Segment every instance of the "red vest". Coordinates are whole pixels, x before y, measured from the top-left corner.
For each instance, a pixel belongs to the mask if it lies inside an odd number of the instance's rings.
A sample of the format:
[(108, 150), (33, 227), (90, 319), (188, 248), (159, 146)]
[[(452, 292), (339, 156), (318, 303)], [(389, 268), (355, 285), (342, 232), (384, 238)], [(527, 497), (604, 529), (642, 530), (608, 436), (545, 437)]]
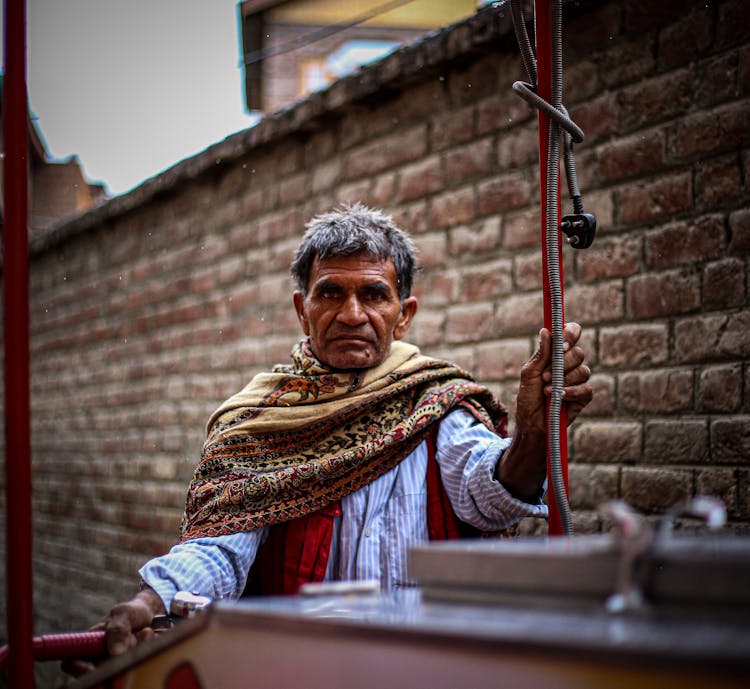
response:
[[(301, 518), (273, 526), (266, 541), (259, 550), (243, 595), (272, 595), (295, 594), (303, 583), (323, 580), (326, 571), (332, 540), (334, 518), (341, 515), (340, 502), (335, 502), (323, 509)], [(427, 493), (427, 526), (430, 540), (447, 540), (480, 533), (471, 527), (459, 521), (454, 512), (442, 483), (436, 456), (436, 433), (430, 433), (427, 437), (428, 458), (426, 475)]]

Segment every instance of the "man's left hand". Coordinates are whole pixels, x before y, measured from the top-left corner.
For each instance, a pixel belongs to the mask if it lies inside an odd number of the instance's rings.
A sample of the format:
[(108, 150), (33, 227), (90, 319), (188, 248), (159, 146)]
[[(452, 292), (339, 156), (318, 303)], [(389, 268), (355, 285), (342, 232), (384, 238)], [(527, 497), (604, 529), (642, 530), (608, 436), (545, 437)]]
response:
[[(496, 473), (497, 477), (513, 495), (527, 502), (538, 500), (539, 491), (546, 474), (546, 399), (552, 393), (551, 350), (551, 335), (547, 329), (541, 329), (538, 349), (522, 368), (516, 410), (516, 427), (511, 445), (497, 466)], [(591, 373), (589, 367), (584, 364), (584, 351), (577, 345), (582, 329), (577, 323), (568, 323), (564, 329), (564, 376), (563, 399), (568, 423), (572, 422), (593, 397), (593, 391), (589, 380)]]
[[(540, 336), (538, 349), (522, 368), (517, 405), (516, 419), (517, 427), (527, 430), (542, 430), (546, 428), (546, 398), (552, 393), (552, 352), (551, 333), (544, 327), (540, 332)], [(567, 422), (571, 423), (593, 398), (593, 391), (589, 379), (592, 372), (584, 362), (584, 352), (578, 344), (581, 333), (581, 325), (572, 322), (566, 325), (563, 332), (564, 372), (563, 402), (567, 417)]]

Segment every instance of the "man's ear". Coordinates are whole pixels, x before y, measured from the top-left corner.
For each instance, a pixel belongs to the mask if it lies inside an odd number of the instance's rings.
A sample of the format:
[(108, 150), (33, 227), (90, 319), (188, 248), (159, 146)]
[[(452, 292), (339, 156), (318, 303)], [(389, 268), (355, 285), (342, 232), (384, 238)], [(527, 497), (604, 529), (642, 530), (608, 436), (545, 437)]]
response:
[(394, 339), (399, 340), (404, 338), (418, 309), (418, 302), (417, 298), (412, 296), (404, 300), (401, 305), (401, 311), (394, 330)]
[(304, 294), (300, 291), (295, 291), (293, 294), (293, 303), (301, 326), (305, 335), (310, 335), (309, 326), (304, 311)]

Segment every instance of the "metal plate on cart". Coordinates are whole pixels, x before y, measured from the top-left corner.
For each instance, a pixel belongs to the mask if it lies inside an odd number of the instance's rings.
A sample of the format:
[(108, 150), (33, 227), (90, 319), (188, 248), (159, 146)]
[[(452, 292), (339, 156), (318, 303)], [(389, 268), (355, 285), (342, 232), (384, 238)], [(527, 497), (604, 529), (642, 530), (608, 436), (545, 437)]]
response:
[[(455, 599), (479, 602), (522, 600), (526, 604), (548, 605), (552, 602), (565, 606), (599, 605), (617, 590), (618, 576), (622, 555), (610, 535), (494, 541), (488, 540), (440, 542), (413, 548), (410, 554), (410, 575), (424, 591), (426, 597), (436, 599)], [(729, 610), (750, 611), (750, 540), (732, 536), (675, 536), (654, 545), (642, 555), (638, 563), (638, 579), (648, 603), (667, 606), (717, 607)]]

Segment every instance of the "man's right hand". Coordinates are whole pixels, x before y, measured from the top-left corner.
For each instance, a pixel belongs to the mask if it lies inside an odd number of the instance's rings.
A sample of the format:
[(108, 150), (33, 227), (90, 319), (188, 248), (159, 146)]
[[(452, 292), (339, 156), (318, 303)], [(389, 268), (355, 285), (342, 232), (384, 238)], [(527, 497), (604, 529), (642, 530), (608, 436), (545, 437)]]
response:
[(105, 619), (104, 624), (108, 652), (111, 656), (120, 655), (154, 633), (150, 626), (154, 616), (166, 614), (162, 600), (154, 590), (146, 587), (129, 601), (116, 605)]
[[(151, 588), (145, 588), (129, 601), (116, 605), (107, 616), (90, 628), (93, 630), (105, 630), (107, 651), (109, 656), (114, 656), (122, 654), (143, 640), (154, 635), (154, 631), (150, 626), (154, 617), (166, 613), (162, 600)], [(83, 659), (75, 660), (70, 659), (63, 662), (62, 667), (63, 671), (72, 676), (77, 677), (94, 669), (96, 664), (102, 661), (101, 657), (95, 662)]]

